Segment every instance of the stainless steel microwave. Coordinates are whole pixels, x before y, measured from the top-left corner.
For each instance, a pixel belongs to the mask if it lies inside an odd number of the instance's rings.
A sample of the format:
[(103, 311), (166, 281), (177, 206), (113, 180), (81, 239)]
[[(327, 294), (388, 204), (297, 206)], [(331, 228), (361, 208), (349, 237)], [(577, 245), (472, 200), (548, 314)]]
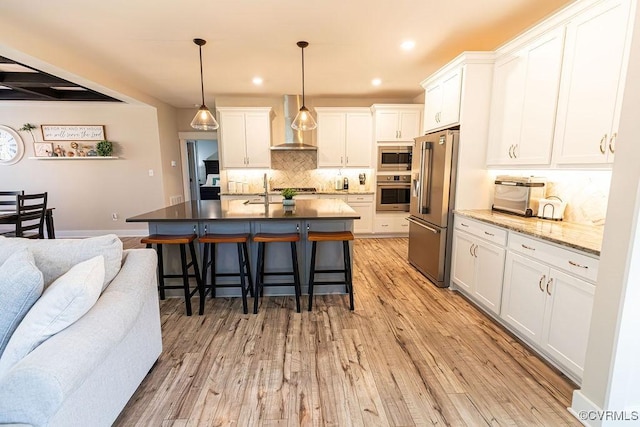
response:
[(499, 176), (495, 179), (493, 210), (502, 211), (528, 217), (536, 215), (538, 210), (539, 200), (544, 197), (545, 189), (545, 182), (543, 178), (529, 177)]
[(378, 146), (378, 153), (377, 170), (380, 172), (393, 172), (410, 171), (411, 169), (412, 155), (412, 146)]

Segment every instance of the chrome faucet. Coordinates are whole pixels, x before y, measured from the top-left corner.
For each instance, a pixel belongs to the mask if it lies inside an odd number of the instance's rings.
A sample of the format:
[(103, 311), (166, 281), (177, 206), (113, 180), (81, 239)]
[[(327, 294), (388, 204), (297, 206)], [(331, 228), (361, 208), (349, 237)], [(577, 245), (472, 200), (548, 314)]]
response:
[(265, 213), (268, 212), (269, 204), (268, 185), (268, 180), (267, 173), (264, 173), (263, 178), (264, 193), (264, 197)]

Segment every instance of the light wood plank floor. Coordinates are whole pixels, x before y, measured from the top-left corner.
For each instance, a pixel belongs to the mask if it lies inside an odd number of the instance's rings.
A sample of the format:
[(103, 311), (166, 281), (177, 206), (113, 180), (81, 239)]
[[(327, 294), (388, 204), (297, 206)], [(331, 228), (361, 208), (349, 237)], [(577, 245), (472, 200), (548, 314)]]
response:
[[(242, 314), (240, 299), (207, 299), (205, 316), (185, 317), (183, 299), (168, 299), (160, 303), (165, 351), (117, 420), (116, 426), (259, 425), (296, 426), (422, 426), (426, 425), (475, 426), (493, 425), (530, 426), (580, 425), (567, 411), (574, 385), (456, 293), (435, 287), (406, 262), (407, 239), (393, 239), (361, 239), (355, 241), (354, 266), (355, 312), (349, 312), (347, 295), (316, 296), (313, 312), (296, 313), (292, 297), (266, 297), (258, 314)], [(138, 239), (125, 239), (125, 248), (134, 246)]]

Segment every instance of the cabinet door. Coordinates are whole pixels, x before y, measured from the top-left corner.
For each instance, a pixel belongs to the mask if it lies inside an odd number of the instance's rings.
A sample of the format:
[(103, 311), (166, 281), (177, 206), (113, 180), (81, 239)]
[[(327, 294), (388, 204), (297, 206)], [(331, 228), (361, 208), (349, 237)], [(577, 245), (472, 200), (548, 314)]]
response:
[(441, 111), (438, 122), (439, 126), (447, 126), (459, 122), (461, 92), (462, 76), (462, 69), (459, 69), (454, 72), (443, 79), (442, 84), (442, 94)]
[(413, 139), (421, 135), (420, 128), (420, 120), (421, 116), (420, 111), (404, 111), (400, 112), (399, 119), (400, 120), (399, 127), (399, 139), (403, 141), (413, 142)]
[(423, 124), (424, 132), (426, 133), (436, 128), (440, 127), (439, 120), (438, 120), (442, 106), (443, 88), (441, 82), (438, 82), (426, 88), (425, 93), (425, 103)]
[(456, 230), (453, 235), (452, 250), (452, 263), (451, 280), (461, 289), (471, 294), (475, 277), (475, 257), (473, 251), (476, 239), (467, 234)]
[(343, 167), (345, 163), (345, 138), (346, 118), (344, 113), (332, 113), (324, 112), (318, 114), (317, 142), (318, 146), (318, 167)]
[(560, 164), (593, 163), (608, 163), (609, 142), (613, 133), (617, 132), (617, 125), (623, 82), (621, 78), (625, 53), (630, 4), (629, 0), (612, 0), (601, 3), (579, 15), (568, 24), (561, 85), (560, 89), (555, 139), (557, 147), (555, 153), (555, 161)]
[(394, 111), (378, 111), (376, 114), (376, 141), (396, 141), (398, 138), (398, 120), (399, 122), (398, 112)]
[(249, 112), (245, 114), (247, 162), (247, 166), (253, 168), (269, 168), (271, 164), (270, 137), (270, 121), (268, 112)]
[(354, 167), (373, 168), (372, 161), (372, 150), (373, 146), (372, 131), (372, 123), (371, 114), (367, 113), (346, 113), (345, 150), (345, 166), (350, 167)]
[(222, 168), (242, 168), (246, 167), (246, 153), (245, 116), (243, 112), (220, 112), (220, 130), (221, 158), (221, 164)]
[(477, 300), (483, 304), (488, 309), (496, 314), (500, 314), (500, 309), (502, 294), (504, 265), (505, 261), (505, 249), (489, 243), (478, 241), (477, 246), (473, 251), (476, 261), (475, 270), (476, 272), (474, 284), (473, 293)]
[(584, 281), (551, 268), (550, 277), (546, 285), (547, 301), (544, 318), (544, 326), (542, 342), (543, 349), (577, 376), (582, 378), (585, 356), (589, 333), (595, 287)]
[(522, 335), (533, 343), (539, 343), (541, 339), (546, 298), (545, 287), (549, 274), (549, 267), (527, 258), (517, 255), (509, 251), (506, 258), (504, 283), (501, 316), (505, 321), (519, 331)]
[(358, 220), (354, 220), (354, 233), (359, 234), (369, 234), (373, 232), (373, 203), (349, 203), (349, 206), (353, 209), (362, 217)]

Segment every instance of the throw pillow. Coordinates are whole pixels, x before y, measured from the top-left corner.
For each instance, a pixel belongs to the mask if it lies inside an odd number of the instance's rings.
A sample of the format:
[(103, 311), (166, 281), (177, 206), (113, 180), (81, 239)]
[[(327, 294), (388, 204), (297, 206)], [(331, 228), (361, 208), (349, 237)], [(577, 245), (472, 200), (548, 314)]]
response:
[(115, 277), (121, 268), (123, 251), (121, 240), (114, 234), (100, 236), (82, 239), (44, 239), (0, 238), (0, 263), (4, 262), (11, 254), (23, 248), (29, 248), (33, 254), (37, 266), (42, 272), (44, 277), (45, 289), (55, 280), (79, 262), (84, 261), (99, 255), (103, 255), (105, 262), (105, 278), (102, 288), (105, 289), (110, 281)]
[(0, 378), (4, 375), (9, 369), (51, 336), (70, 326), (90, 310), (99, 297), (105, 273), (103, 256), (97, 256), (74, 266), (45, 290), (40, 298), (26, 315), (11, 337), (0, 360)]
[(26, 314), (43, 292), (43, 274), (37, 269), (32, 253), (26, 249), (22, 249), (9, 257), (0, 267), (0, 355), (1, 357), (10, 338)]

